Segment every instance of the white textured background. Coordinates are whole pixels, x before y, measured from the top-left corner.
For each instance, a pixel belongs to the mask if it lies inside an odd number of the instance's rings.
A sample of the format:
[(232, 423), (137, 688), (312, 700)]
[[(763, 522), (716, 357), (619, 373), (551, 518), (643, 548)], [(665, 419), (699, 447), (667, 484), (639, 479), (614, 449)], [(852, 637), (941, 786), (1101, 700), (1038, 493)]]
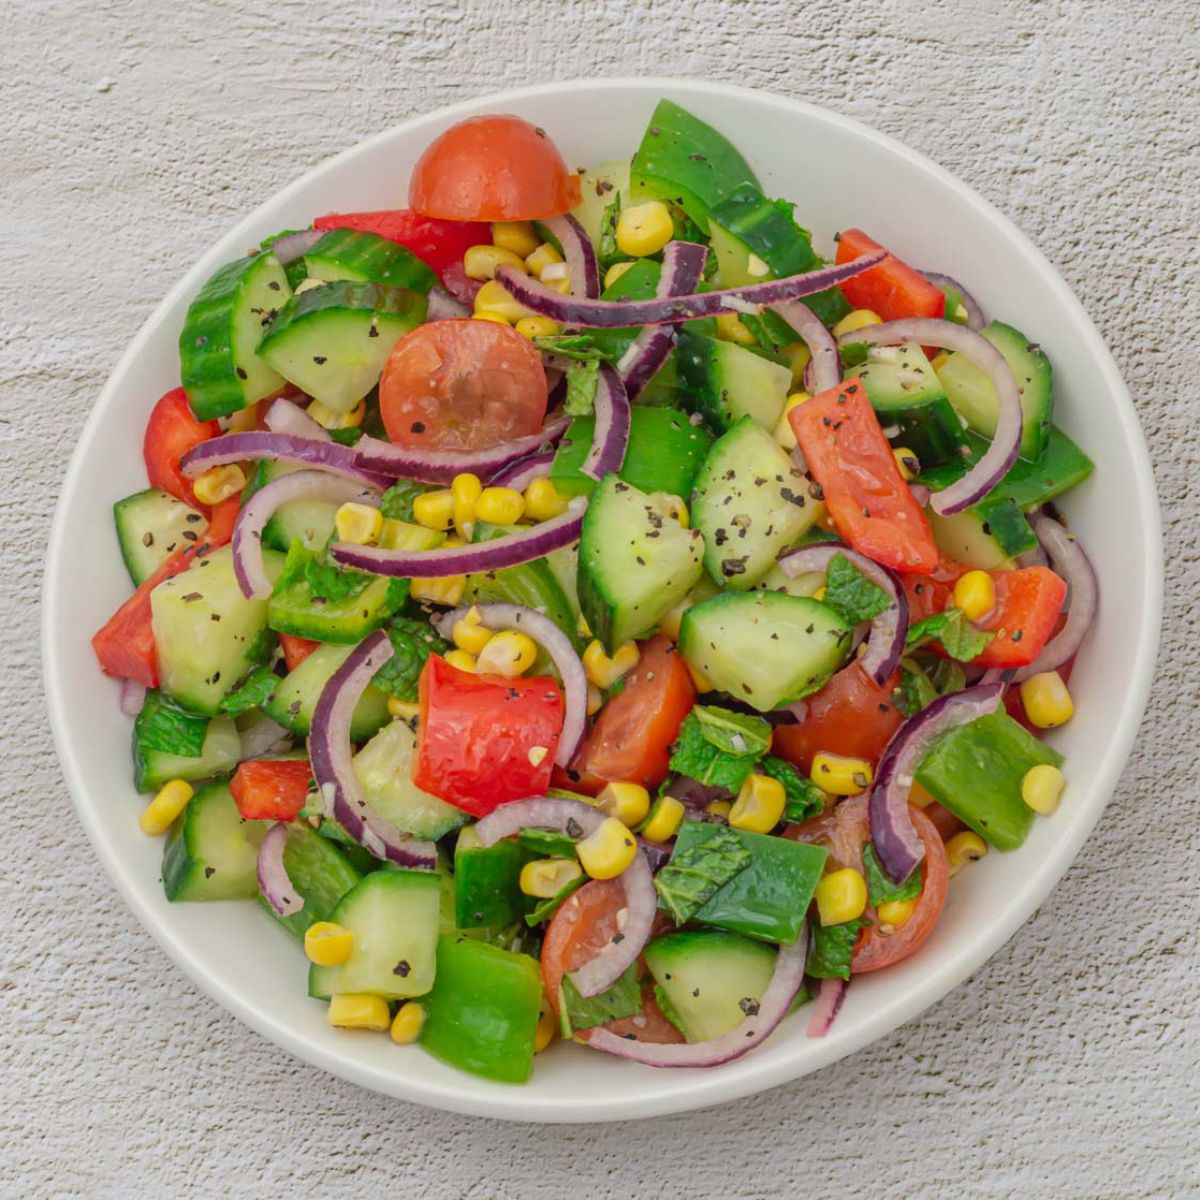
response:
[[(1197, 367), (1200, 74), (1196, 0), (962, 0), (952, 6), (905, 0), (812, 5), (806, 0), (442, 3), (48, 0), (0, 0), (0, 655), (6, 684), (0, 722), (0, 1189), (2, 1197), (350, 1197), (394, 1192), (421, 1197), (872, 1197), (960, 1196), (1169, 1197), (1200, 1194), (1197, 836), (1196, 470), (1200, 469)], [(487, 89), (590, 74), (675, 74), (719, 78), (793, 94), (860, 118), (933, 156), (1013, 217), (1063, 271), (1115, 351), (1150, 439), (1165, 511), (1169, 588), (1162, 670), (1140, 744), (1113, 802), (1079, 860), (1044, 908), (991, 963), (926, 1016), (851, 1059), (789, 1087), (717, 1110), (633, 1125), (537, 1129), (441, 1115), (361, 1092), (289, 1059), (196, 992), (127, 914), (74, 820), (51, 748), (37, 679), (39, 568), (55, 491), (87, 409), (124, 344), (195, 256), (249, 208), (323, 158), (390, 123)]]

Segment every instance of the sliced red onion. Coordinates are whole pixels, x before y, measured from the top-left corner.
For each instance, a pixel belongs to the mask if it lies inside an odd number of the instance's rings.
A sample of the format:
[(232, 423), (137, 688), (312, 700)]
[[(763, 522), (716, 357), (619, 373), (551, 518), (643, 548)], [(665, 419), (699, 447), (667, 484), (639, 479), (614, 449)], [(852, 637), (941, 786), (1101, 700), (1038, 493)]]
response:
[(131, 679), (122, 679), (120, 688), (119, 701), (121, 711), (125, 716), (135, 717), (139, 714), (144, 704), (147, 689), (142, 685)]
[(982, 673), (975, 682), (980, 685), (1002, 684), (1007, 685), (1011, 680), (1014, 673), (1013, 669), (997, 668), (990, 668)]
[(566, 512), (550, 520), (515, 533), (471, 545), (422, 551), (387, 550), (378, 547), (336, 542), (331, 549), (332, 557), (341, 564), (375, 574), (396, 577), (436, 578), (485, 572), (532, 561), (575, 541), (580, 535), (586, 498), (578, 497), (571, 501)]
[(307, 254), (325, 235), (326, 231), (310, 229), (292, 233), (280, 238), (271, 244), (268, 250), (276, 258), (280, 265), (285, 266)]
[(813, 395), (838, 386), (842, 379), (841, 363), (836, 339), (815, 314), (801, 301), (795, 299), (772, 304), (772, 309), (787, 322), (809, 348), (810, 360), (806, 367), (804, 379), (806, 389)]
[[(595, 957), (570, 973), (572, 981), (583, 996), (594, 996), (613, 984), (638, 958), (651, 934), (657, 910), (657, 894), (654, 889), (651, 868), (645, 856), (639, 853), (619, 878), (625, 890), (626, 901), (625, 918), (619, 932)], [(476, 824), (475, 830), (486, 847), (527, 827), (552, 828), (569, 832), (571, 823), (588, 836), (607, 818), (592, 806), (576, 800), (543, 797), (503, 804)]]
[(924, 846), (910, 819), (908, 804), (915, 769), (928, 752), (934, 739), (948, 730), (967, 724), (996, 710), (1001, 702), (1005, 686), (995, 683), (977, 686), (941, 697), (899, 727), (883, 752), (875, 776), (869, 799), (869, 821), (871, 840), (888, 875), (897, 883), (907, 878), (924, 857)]
[(863, 343), (890, 345), (913, 341), (960, 353), (988, 373), (998, 398), (998, 416), (995, 434), (986, 452), (961, 478), (931, 497), (931, 506), (938, 515), (948, 516), (960, 512), (978, 502), (999, 483), (1018, 458), (1022, 434), (1023, 414), (1018, 386), (1010, 366), (998, 349), (981, 334), (952, 322), (928, 318), (909, 318), (866, 327), (842, 335), (838, 344)]
[(287, 873), (283, 856), (287, 838), (288, 826), (287, 822), (280, 821), (275, 823), (267, 833), (260, 846), (257, 858), (257, 881), (263, 896), (276, 914), (281, 917), (288, 917), (302, 910), (304, 906), (304, 898), (293, 885)]
[(354, 462), (354, 450), (332, 441), (320, 441), (310, 437), (264, 431), (248, 431), (225, 434), (198, 444), (183, 455), (180, 465), (184, 476), (194, 478), (213, 467), (233, 462), (264, 459), (312, 467), (367, 484), (387, 487), (391, 481), (388, 477), (360, 469)]
[(455, 623), (474, 610), (482, 625), (489, 630), (515, 630), (525, 633), (546, 652), (554, 664), (562, 682), (565, 701), (564, 719), (554, 761), (565, 769), (573, 758), (586, 730), (588, 691), (588, 681), (586, 671), (570, 639), (554, 621), (533, 609), (519, 605), (503, 603), (481, 603), (456, 609), (439, 617), (436, 622), (446, 639), (451, 640)]
[[(617, 368), (631, 400), (635, 399), (651, 381), (667, 360), (676, 341), (676, 328), (672, 325), (648, 325), (642, 329), (620, 358)], [(706, 247), (693, 243), (673, 241), (665, 248), (656, 297), (686, 296), (694, 292), (701, 280), (707, 253)]]
[(919, 507), (924, 508), (928, 503), (932, 493), (928, 486), (914, 482), (910, 482), (908, 486), (911, 495)]
[(286, 504), (298, 501), (321, 501), (340, 504), (352, 501), (377, 507), (381, 501), (378, 493), (356, 481), (317, 470), (300, 470), (280, 476), (254, 493), (239, 511), (232, 538), (232, 549), (234, 572), (243, 595), (250, 600), (270, 595), (273, 586), (265, 567), (262, 550), (262, 531), (276, 511)]
[(841, 1009), (848, 991), (849, 981), (838, 978), (821, 979), (806, 1034), (813, 1039), (823, 1037), (828, 1033)]
[(559, 243), (569, 274), (570, 295), (582, 298), (597, 298), (600, 294), (600, 277), (597, 256), (592, 242), (576, 218), (570, 214), (543, 219), (539, 221)]
[(768, 305), (821, 291), (850, 279), (880, 263), (887, 252), (879, 251), (845, 264), (825, 267), (816, 271), (732, 289), (724, 289), (678, 297), (660, 297), (644, 300), (587, 300), (559, 294), (514, 267), (503, 265), (496, 271), (496, 279), (517, 301), (538, 314), (550, 317), (564, 324), (596, 328), (607, 328), (678, 323), (697, 318), (737, 312), (753, 313)]
[(1040, 545), (1025, 553), (1018, 556), (1016, 560), (1018, 565), (1023, 568), (1028, 567), (1048, 567), (1049, 559), (1044, 549)]
[(616, 1034), (602, 1026), (591, 1030), (586, 1044), (592, 1048), (654, 1067), (673, 1068), (711, 1067), (725, 1064), (739, 1058), (766, 1039), (786, 1016), (803, 981), (808, 939), (805, 930), (793, 945), (780, 947), (772, 977), (756, 1008), (734, 1029), (720, 1037), (690, 1044), (659, 1044), (643, 1042)]
[(594, 404), (595, 424), (591, 446), (580, 468), (581, 473), (597, 481), (607, 474), (619, 471), (623, 463), (628, 445), (631, 425), (631, 410), (625, 387), (616, 370), (608, 364), (601, 364)]
[(429, 322), (468, 318), (471, 314), (471, 307), (442, 288), (436, 286), (430, 290), (426, 320)]
[(1038, 515), (1033, 520), (1033, 527), (1054, 568), (1069, 585), (1069, 604), (1066, 621), (1060, 631), (1048, 642), (1034, 662), (1016, 671), (1011, 682), (1018, 684), (1034, 675), (1055, 670), (1076, 654), (1094, 620), (1098, 605), (1098, 581), (1090, 561), (1077, 540), (1060, 523), (1045, 515)]
[(260, 713), (244, 728), (239, 731), (241, 745), (239, 761), (257, 758), (279, 753), (289, 749), (292, 744), (292, 734), (264, 713)]
[(478, 292), (482, 289), (482, 281), (469, 277), (461, 260), (456, 260), (440, 273), (443, 287), (449, 296), (471, 310)]
[(908, 603), (904, 588), (892, 571), (855, 551), (839, 544), (804, 546), (779, 558), (779, 566), (791, 579), (804, 574), (827, 571), (833, 556), (841, 554), (870, 581), (888, 594), (891, 604), (871, 621), (867, 648), (859, 663), (877, 684), (884, 685), (895, 670), (903, 654), (908, 630)]
[(490, 485), (497, 487), (503, 486), (523, 492), (535, 479), (543, 478), (549, 475), (555, 456), (553, 450), (526, 456), (504, 468), (491, 478)]
[(271, 432), (306, 438), (324, 442), (333, 441), (329, 432), (297, 405), (289, 400), (281, 398), (274, 401), (264, 417), (264, 423)]
[(415, 840), (372, 811), (352, 764), (353, 748), (350, 735), (351, 718), (360, 698), (379, 669), (391, 658), (395, 650), (386, 632), (378, 631), (361, 641), (326, 683), (314, 711), (309, 740), (310, 760), (314, 778), (322, 795), (326, 814), (339, 822), (348, 835), (376, 857), (406, 867), (434, 869), (437, 859), (435, 844)]
[(408, 448), (370, 437), (361, 438), (353, 452), (353, 461), (360, 470), (387, 477), (412, 479), (428, 483), (449, 484), (457, 474), (470, 472), (487, 481), (497, 472), (517, 461), (556, 443), (562, 436), (569, 424), (569, 418), (564, 416), (550, 420), (538, 433), (502, 442), (482, 450), (464, 451)]
[(963, 306), (967, 313), (967, 328), (976, 331), (981, 330), (986, 323), (982, 310), (970, 292), (965, 288), (954, 278), (938, 272), (923, 271), (919, 272), (933, 285), (940, 288), (952, 288), (958, 292)]
[(663, 843), (652, 842), (639, 835), (636, 839), (641, 853), (646, 860), (652, 874), (656, 874), (670, 859), (673, 847)]

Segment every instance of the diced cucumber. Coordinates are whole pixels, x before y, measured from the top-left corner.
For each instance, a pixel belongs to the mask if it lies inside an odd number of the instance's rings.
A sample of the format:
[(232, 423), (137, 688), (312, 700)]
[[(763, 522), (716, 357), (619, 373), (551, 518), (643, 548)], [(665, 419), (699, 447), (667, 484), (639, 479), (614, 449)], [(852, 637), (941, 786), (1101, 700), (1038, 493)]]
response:
[[(327, 544), (334, 533), (336, 512), (339, 506), (331, 501), (294, 501), (278, 508), (264, 527), (262, 535), (263, 545), (285, 553), (289, 551), (293, 542), (298, 540), (307, 550), (319, 550)], [(263, 459), (259, 464), (245, 495), (247, 499), (255, 492), (272, 481), (302, 468), (297, 465)]]
[(1014, 557), (1034, 549), (1038, 543), (1031, 525), (1022, 512), (1011, 500), (987, 498), (984, 502), (951, 516), (942, 516), (930, 511), (929, 518), (935, 542), (944, 553), (967, 566), (988, 570), (1010, 568)]
[(676, 353), (680, 380), (687, 401), (719, 432), (729, 428), (744, 416), (750, 416), (767, 430), (773, 430), (781, 416), (792, 381), (791, 369), (737, 344), (683, 330), (678, 336)]
[[(313, 714), (321, 693), (328, 681), (352, 651), (353, 647), (329, 644), (320, 646), (310, 654), (281, 681), (274, 694), (262, 708), (266, 714), (296, 735), (308, 736)], [(391, 719), (387, 709), (387, 695), (373, 687), (367, 687), (356, 707), (351, 722), (351, 736), (354, 741), (365, 741)]]
[[(234, 722), (224, 715), (209, 719), (191, 715), (170, 705), (158, 690), (150, 690), (134, 723), (133, 736), (134, 783), (138, 792), (154, 792), (170, 779), (194, 781), (229, 772), (237, 765), (241, 754), (240, 736)], [(190, 750), (200, 741), (200, 754), (181, 753), (185, 739), (179, 736), (180, 725), (190, 741), (186, 748)]]
[(322, 836), (301, 820), (289, 825), (283, 856), (286, 872), (296, 891), (304, 900), (302, 910), (281, 918), (260, 894), (259, 900), (275, 919), (295, 936), (302, 939), (306, 930), (315, 922), (329, 920), (338, 902), (363, 877), (332, 840)]
[[(217, 715), (222, 698), (236, 687), (253, 666), (266, 660), (275, 641), (267, 626), (267, 600), (243, 597), (234, 572), (231, 548), (226, 545), (195, 561), (189, 569), (162, 582), (150, 594), (152, 621), (161, 688), (186, 709), (204, 715)], [(267, 549), (263, 554), (268, 575), (274, 578), (282, 567), (283, 557)]]
[(713, 930), (686, 930), (669, 933), (650, 942), (644, 950), (645, 962), (667, 1002), (664, 1011), (691, 1043), (718, 1038), (733, 1030), (756, 1011), (774, 973), (777, 950), (731, 933)]
[(671, 608), (687, 595), (703, 571), (704, 542), (699, 530), (683, 528), (675, 518), (664, 514), (648, 496), (611, 473), (598, 484), (584, 517), (580, 543), (578, 590), (582, 612), (594, 634), (611, 653), (623, 643), (651, 631)]
[(311, 965), (309, 979), (309, 996), (326, 999), (335, 994), (368, 993), (396, 1000), (425, 994), (434, 983), (439, 914), (440, 878), (435, 872), (388, 868), (365, 876), (338, 901), (330, 919), (353, 933), (353, 948), (347, 961), (337, 966)]
[(181, 380), (196, 418), (206, 420), (236, 412), (281, 389), (284, 379), (257, 353), (263, 334), (292, 295), (285, 272), (272, 253), (264, 252), (229, 263), (208, 280), (188, 309), (179, 341)]
[(379, 381), (382, 370), (397, 340), (423, 321), (427, 306), (426, 298), (411, 290), (370, 283), (336, 281), (298, 292), (279, 313), (259, 346), (259, 355), (292, 384), (337, 412), (350, 412)]
[(199, 540), (208, 527), (208, 521), (201, 513), (159, 488), (150, 488), (124, 498), (114, 505), (114, 522), (123, 559), (134, 584), (139, 585), (176, 551)]
[(462, 826), (468, 818), (463, 811), (423, 791), (412, 782), (412, 764), (416, 743), (415, 734), (404, 720), (391, 720), (354, 756), (353, 766), (373, 812), (399, 829), (419, 839), (435, 840)]
[(164, 847), (162, 875), (166, 897), (172, 901), (205, 901), (254, 898), (258, 891), (257, 874), (258, 849), (272, 822), (243, 820), (226, 782), (214, 782), (196, 793), (170, 831)]
[(619, 195), (627, 201), (630, 178), (630, 166), (627, 160), (602, 164), (596, 168), (585, 171), (580, 179), (581, 189), (581, 201), (572, 212), (594, 245), (599, 245), (604, 212)]
[(681, 623), (679, 647), (688, 665), (701, 673), (715, 687), (763, 713), (818, 691), (849, 655), (852, 630), (833, 609), (813, 599), (772, 592), (724, 593), (686, 610)]
[(744, 183), (727, 194), (709, 211), (709, 231), (712, 249), (719, 265), (718, 280), (721, 287), (747, 286), (768, 279), (785, 277), (814, 269), (820, 261), (812, 248), (810, 235), (796, 224), (788, 205), (769, 200), (755, 184)]
[(426, 264), (403, 245), (373, 233), (348, 229), (336, 229), (326, 233), (304, 257), (308, 278), (323, 281), (343, 280), (374, 283), (403, 288), (425, 294), (438, 282), (436, 274)]
[(735, 590), (749, 589), (761, 580), (773, 566), (780, 551), (794, 544), (823, 513), (823, 505), (809, 496), (809, 481), (767, 431), (750, 417), (744, 417), (712, 445), (695, 479), (691, 510), (692, 522), (704, 537), (706, 568), (713, 579)]

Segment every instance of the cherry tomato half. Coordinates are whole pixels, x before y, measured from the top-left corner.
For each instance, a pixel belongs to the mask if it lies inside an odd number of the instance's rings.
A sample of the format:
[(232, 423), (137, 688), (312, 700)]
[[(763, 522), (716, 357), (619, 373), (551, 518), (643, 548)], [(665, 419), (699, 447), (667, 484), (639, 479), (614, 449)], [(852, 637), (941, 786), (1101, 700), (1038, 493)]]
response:
[(143, 454), (148, 480), (152, 486), (160, 488), (187, 504), (199, 507), (193, 491), (192, 481), (185, 477), (180, 468), (180, 459), (189, 449), (221, 433), (217, 421), (196, 421), (183, 388), (177, 388), (163, 395), (156, 404), (147, 423), (143, 443)]

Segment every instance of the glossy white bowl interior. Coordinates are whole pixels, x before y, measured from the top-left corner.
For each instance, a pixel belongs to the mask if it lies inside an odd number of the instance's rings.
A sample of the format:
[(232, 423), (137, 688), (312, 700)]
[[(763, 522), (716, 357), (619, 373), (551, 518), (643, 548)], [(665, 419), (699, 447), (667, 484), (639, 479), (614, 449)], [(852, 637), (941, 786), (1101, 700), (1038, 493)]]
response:
[[(545, 1122), (605, 1120), (674, 1112), (753, 1093), (802, 1075), (859, 1049), (935, 1002), (998, 949), (1029, 916), (1067, 869), (1117, 783), (1142, 715), (1156, 652), (1161, 602), (1160, 525), (1146, 449), (1125, 387), (1095, 328), (1058, 274), (1015, 228), (972, 191), (923, 157), (845, 117), (776, 96), (694, 81), (611, 80), (555, 84), (480, 98), (400, 125), (326, 162), (264, 204), (206, 253), (139, 331), (98, 398), (67, 473), (49, 547), (44, 605), (44, 666), (52, 726), (71, 793), (96, 850), (130, 905), (161, 946), (211, 996), (279, 1046), (337, 1075), (396, 1097), (470, 1114)], [(112, 502), (145, 484), (139, 448), (145, 419), (158, 395), (178, 384), (177, 336), (189, 301), (215, 268), (281, 227), (302, 227), (319, 212), (404, 206), (410, 168), (431, 137), (463, 116), (486, 111), (514, 111), (547, 128), (572, 166), (630, 155), (656, 101), (667, 94), (728, 134), (759, 173), (766, 192), (798, 201), (798, 216), (827, 252), (836, 229), (859, 224), (912, 262), (965, 280), (985, 308), (1045, 345), (1054, 363), (1057, 419), (1096, 460), (1096, 476), (1069, 496), (1064, 508), (1093, 556), (1102, 590), (1100, 617), (1072, 680), (1077, 716), (1051, 739), (1068, 757), (1069, 790), (1059, 813), (1038, 823), (1017, 854), (993, 854), (954, 884), (942, 922), (919, 955), (893, 970), (856, 980), (833, 1032), (823, 1040), (806, 1039), (804, 1018), (789, 1020), (765, 1048), (723, 1068), (706, 1071), (654, 1071), (569, 1045), (538, 1059), (532, 1083), (520, 1089), (477, 1079), (375, 1036), (339, 1033), (325, 1026), (323, 1006), (305, 997), (306, 965), (295, 944), (253, 903), (168, 904), (160, 886), (161, 843), (141, 835), (135, 818), (141, 804), (130, 781), (129, 720), (117, 709), (118, 686), (96, 670), (88, 639), (130, 591), (109, 517)]]

